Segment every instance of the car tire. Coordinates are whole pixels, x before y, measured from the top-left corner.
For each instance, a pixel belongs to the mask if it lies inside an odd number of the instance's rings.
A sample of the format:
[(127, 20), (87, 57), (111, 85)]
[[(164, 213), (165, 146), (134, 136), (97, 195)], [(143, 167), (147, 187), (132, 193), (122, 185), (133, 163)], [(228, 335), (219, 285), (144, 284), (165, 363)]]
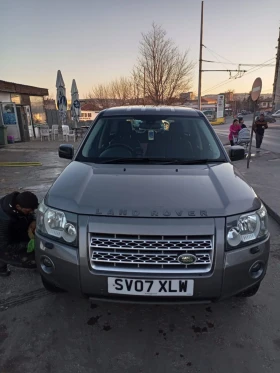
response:
[(237, 297), (246, 298), (254, 296), (258, 291), (260, 287), (260, 283), (257, 284), (242, 292), (238, 294), (237, 293)]
[(41, 277), (41, 278), (44, 288), (48, 291), (52, 293), (62, 293), (66, 291), (62, 289), (49, 282), (42, 276)]

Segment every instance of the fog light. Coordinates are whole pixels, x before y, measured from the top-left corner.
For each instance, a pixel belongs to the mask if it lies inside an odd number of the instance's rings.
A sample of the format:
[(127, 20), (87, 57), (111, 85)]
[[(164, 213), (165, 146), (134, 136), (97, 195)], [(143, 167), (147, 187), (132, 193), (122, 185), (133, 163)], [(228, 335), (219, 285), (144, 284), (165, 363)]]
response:
[(257, 278), (261, 277), (264, 271), (264, 264), (262, 262), (258, 261), (251, 266), (249, 272), (251, 276), (253, 279), (257, 279)]
[(42, 256), (40, 260), (42, 269), (45, 273), (49, 274), (53, 272), (55, 268), (55, 266), (53, 262), (50, 258), (46, 256)]

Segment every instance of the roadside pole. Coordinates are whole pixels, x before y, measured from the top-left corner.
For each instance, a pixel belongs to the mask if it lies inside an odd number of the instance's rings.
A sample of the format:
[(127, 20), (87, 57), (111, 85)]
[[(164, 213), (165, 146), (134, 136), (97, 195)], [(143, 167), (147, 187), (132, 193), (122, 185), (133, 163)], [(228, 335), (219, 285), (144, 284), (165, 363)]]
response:
[(251, 151), (253, 138), (254, 126), (256, 112), (257, 102), (260, 96), (261, 91), (262, 87), (262, 82), (261, 78), (257, 78), (254, 82), (252, 87), (251, 94), (251, 98), (254, 103), (254, 111), (252, 123), (251, 134), (250, 139), (249, 150), (247, 160), (247, 170), (249, 167), (251, 156)]
[(201, 4), (201, 19), (200, 38), (200, 43), (199, 62), (199, 70), (198, 89), (198, 110), (201, 110), (201, 97), (202, 79), (202, 58), (203, 40), (203, 20), (204, 14), (203, 16), (204, 10), (204, 1), (202, 1)]
[(254, 112), (253, 116), (251, 132), (250, 139), (249, 150), (247, 158), (247, 168), (249, 168), (249, 165), (251, 157), (251, 150), (253, 138), (254, 126), (256, 112), (257, 102), (258, 101), (254, 102)]
[(146, 87), (146, 69), (144, 66), (144, 78), (143, 93), (143, 104), (145, 107), (145, 101)]

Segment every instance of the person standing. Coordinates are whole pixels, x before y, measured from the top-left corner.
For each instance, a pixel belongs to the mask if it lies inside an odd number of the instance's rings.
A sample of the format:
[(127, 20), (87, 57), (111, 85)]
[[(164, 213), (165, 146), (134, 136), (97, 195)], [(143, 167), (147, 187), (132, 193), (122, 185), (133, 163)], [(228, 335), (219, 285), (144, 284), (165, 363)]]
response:
[(22, 193), (14, 192), (3, 197), (0, 201), (0, 276), (8, 276), (10, 272), (7, 267), (8, 264), (25, 268), (36, 268), (34, 252), (30, 254), (27, 253), (27, 247), (30, 240), (30, 235), (34, 233), (36, 226), (35, 218), (33, 214), (38, 207), (38, 198), (32, 193), (27, 191)]
[(245, 125), (243, 117), (240, 117), (239, 120), (239, 124), (241, 127), (241, 129), (247, 128), (247, 126)]
[(241, 129), (241, 126), (239, 124), (239, 120), (235, 118), (232, 124), (229, 129), (229, 139), (231, 146), (234, 146), (235, 144), (234, 138), (238, 138), (238, 134)]
[(263, 140), (265, 129), (269, 128), (268, 127), (266, 120), (265, 122), (264, 114), (261, 114), (257, 119), (254, 124), (253, 129), (255, 133), (256, 139), (256, 146), (257, 152), (259, 152)]

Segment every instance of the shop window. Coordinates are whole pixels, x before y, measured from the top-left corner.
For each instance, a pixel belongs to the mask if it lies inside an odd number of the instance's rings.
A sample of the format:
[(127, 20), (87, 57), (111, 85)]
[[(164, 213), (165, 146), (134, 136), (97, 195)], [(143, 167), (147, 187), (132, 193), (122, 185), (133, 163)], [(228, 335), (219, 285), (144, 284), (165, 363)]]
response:
[(37, 96), (30, 96), (31, 107), (33, 123), (36, 124), (45, 124), (46, 122), (46, 113), (45, 113), (43, 97)]
[(21, 95), (17, 94), (13, 94), (12, 92), (11, 97), (11, 101), (17, 105), (20, 105), (21, 103)]

